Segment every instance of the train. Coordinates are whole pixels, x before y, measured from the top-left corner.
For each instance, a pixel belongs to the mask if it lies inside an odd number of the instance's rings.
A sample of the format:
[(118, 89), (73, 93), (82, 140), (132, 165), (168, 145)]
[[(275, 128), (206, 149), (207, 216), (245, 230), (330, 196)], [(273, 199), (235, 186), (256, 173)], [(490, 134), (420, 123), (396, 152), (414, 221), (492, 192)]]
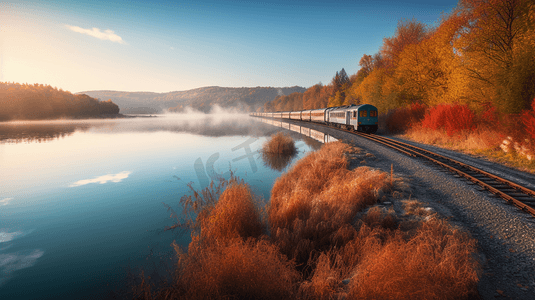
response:
[(363, 104), (359, 105), (351, 104), (353, 105), (297, 111), (275, 112), (261, 112), (251, 113), (251, 116), (268, 118), (296, 120), (320, 123), (337, 127), (343, 129), (357, 131), (372, 134), (378, 131), (378, 111), (375, 106), (368, 104)]

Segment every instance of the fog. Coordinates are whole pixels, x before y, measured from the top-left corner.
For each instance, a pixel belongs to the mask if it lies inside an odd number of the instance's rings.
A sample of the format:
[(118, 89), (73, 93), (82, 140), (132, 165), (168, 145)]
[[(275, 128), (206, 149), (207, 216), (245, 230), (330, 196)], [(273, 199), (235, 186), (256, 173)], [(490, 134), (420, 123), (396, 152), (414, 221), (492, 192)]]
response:
[(39, 142), (44, 142), (60, 138), (65, 138), (77, 132), (101, 132), (110, 133), (133, 132), (153, 132), (162, 131), (188, 133), (211, 137), (228, 136), (253, 136), (257, 137), (268, 136), (279, 129), (257, 121), (246, 113), (233, 110), (226, 110), (216, 106), (207, 114), (189, 108), (182, 113), (168, 113), (157, 115), (128, 115), (128, 118), (106, 119), (69, 120), (23, 121), (0, 122), (0, 143)]

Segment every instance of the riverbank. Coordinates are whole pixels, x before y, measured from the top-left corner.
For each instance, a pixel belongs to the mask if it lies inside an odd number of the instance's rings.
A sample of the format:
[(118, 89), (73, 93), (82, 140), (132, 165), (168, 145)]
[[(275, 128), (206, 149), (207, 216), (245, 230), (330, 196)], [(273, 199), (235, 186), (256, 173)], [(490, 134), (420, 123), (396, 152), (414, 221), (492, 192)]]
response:
[[(377, 298), (396, 299), (409, 295), (414, 299), (447, 298), (470, 299), (477, 295), (477, 288), (479, 264), (475, 240), (462, 230), (452, 226), (445, 220), (410, 197), (406, 181), (394, 174), (363, 166), (361, 160), (371, 159), (371, 155), (339, 142), (324, 145), (320, 150), (311, 153), (299, 161), (274, 184), (269, 205), (262, 209), (243, 181), (228, 182), (224, 192), (211, 191), (198, 192), (183, 202), (186, 206), (197, 208), (198, 218), (193, 222), (192, 241), (187, 250), (177, 248), (177, 262), (172, 281), (155, 285), (146, 277), (133, 291), (135, 299), (162, 299), (170, 296), (188, 299), (212, 298), (287, 299)], [(235, 203), (251, 212), (244, 215), (242, 209), (235, 209)]]

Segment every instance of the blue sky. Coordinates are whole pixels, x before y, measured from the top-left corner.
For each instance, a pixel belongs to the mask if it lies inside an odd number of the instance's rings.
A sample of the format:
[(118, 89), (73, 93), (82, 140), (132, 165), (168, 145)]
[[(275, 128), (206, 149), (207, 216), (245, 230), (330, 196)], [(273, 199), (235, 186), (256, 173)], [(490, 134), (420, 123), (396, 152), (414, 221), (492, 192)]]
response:
[(344, 67), (348, 74), (354, 74), (359, 70), (358, 62), (363, 54), (373, 54), (378, 51), (384, 38), (394, 35), (398, 20), (414, 18), (418, 21), (432, 25), (437, 23), (443, 13), (451, 12), (458, 2), (450, 0), (426, 1), (409, 0), (389, 1), (215, 1), (55, 1), (9, 1), (0, 3), (0, 81), (49, 84), (72, 92), (104, 90), (168, 92), (207, 86), (245, 87), (264, 86), (298, 86), (309, 87), (319, 82), (329, 83), (336, 71)]

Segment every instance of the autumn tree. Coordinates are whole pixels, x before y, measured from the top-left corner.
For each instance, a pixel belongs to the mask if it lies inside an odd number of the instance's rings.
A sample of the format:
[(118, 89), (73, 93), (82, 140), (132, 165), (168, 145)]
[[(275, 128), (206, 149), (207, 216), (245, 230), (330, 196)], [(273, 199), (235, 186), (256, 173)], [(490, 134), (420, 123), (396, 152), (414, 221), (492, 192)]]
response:
[(42, 84), (24, 84), (0, 82), (0, 121), (17, 120), (34, 120), (45, 119), (70, 118), (91, 117), (106, 114), (115, 114), (119, 113), (119, 107), (110, 100), (106, 101), (100, 101), (84, 94), (78, 95)]
[(333, 88), (331, 97), (329, 98), (329, 102), (328, 106), (330, 107), (337, 106), (341, 106), (345, 102), (346, 94), (347, 89), (349, 88), (350, 82), (349, 78), (344, 68), (342, 68), (341, 71), (337, 72), (333, 78), (331, 83)]
[(423, 40), (427, 36), (427, 31), (425, 25), (413, 19), (409, 20), (404, 19), (399, 21), (396, 31), (393, 37), (388, 38), (384, 38), (380, 53), (386, 68), (391, 69), (396, 68), (399, 56), (408, 45), (417, 44)]
[(459, 6), (467, 21), (455, 45), (464, 53), (463, 66), (476, 88), (487, 92), (484, 96), (491, 99), (479, 99), (480, 102), (491, 100), (497, 108), (504, 112), (511, 113), (517, 113), (524, 109), (529, 108), (530, 101), (535, 95), (535, 64), (534, 60), (535, 52), (533, 24), (534, 18), (534, 3), (530, 0), (461, 0)]

